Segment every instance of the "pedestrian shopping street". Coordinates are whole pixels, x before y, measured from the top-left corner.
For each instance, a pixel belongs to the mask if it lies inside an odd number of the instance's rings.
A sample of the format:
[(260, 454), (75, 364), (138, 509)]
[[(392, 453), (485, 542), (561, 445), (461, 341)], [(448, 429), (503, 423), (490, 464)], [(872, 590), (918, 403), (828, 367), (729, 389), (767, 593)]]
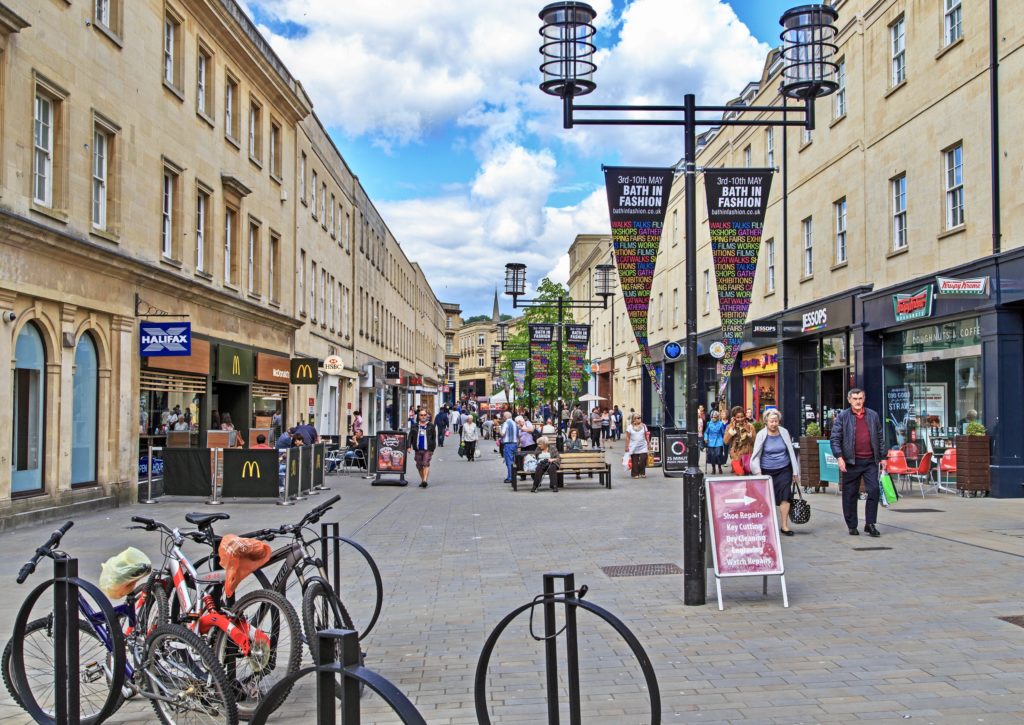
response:
[[(684, 607), (681, 575), (608, 578), (602, 566), (681, 563), (682, 480), (653, 469), (646, 480), (630, 480), (621, 467), (622, 446), (607, 452), (614, 472), (611, 490), (572, 480), (557, 494), (520, 485), (518, 492), (501, 483), (504, 471), (491, 441), (482, 441), (480, 460), (470, 464), (458, 458), (452, 440), (434, 456), (429, 489), (417, 488), (415, 471), (407, 488), (377, 486), (354, 474), (328, 476), (329, 492), (287, 508), (267, 503), (227, 503), (220, 509), (233, 516), (217, 532), (240, 531), (292, 521), (330, 494), (343, 496), (335, 511), (343, 533), (366, 546), (381, 567), (386, 595), (380, 621), (363, 643), (367, 666), (396, 683), (432, 725), (474, 724), (473, 676), (486, 635), (506, 613), (540, 593), (544, 572), (573, 572), (589, 589), (585, 598), (619, 616), (641, 641), (658, 676), (664, 723), (822, 723), (827, 722), (1016, 723), (1024, 717), (1024, 629), (999, 618), (1024, 615), (1020, 569), (1024, 555), (1024, 504), (1019, 500), (910, 495), (879, 515), (880, 539), (848, 536), (834, 493), (811, 494), (812, 520), (782, 543), (791, 607), (784, 610), (776, 579), (764, 600), (757, 577), (724, 581), (725, 611), (718, 611), (710, 578), (706, 607)], [(650, 722), (641, 672), (609, 627), (583, 612), (579, 624), (583, 722), (619, 725)], [(544, 645), (530, 639), (526, 616), (506, 631), (491, 660), (488, 695), (493, 723), (544, 722)], [(157, 560), (157, 537), (124, 529), (133, 514), (184, 524), (183, 513), (211, 507), (165, 498), (156, 506), (137, 505), (80, 515), (64, 541), (86, 578), (96, 579), (100, 562), (132, 543)], [(9, 585), (0, 607), (0, 629), (7, 634), (22, 596), (49, 574), (47, 561), (24, 587), (13, 586), (16, 571), (54, 527), (52, 522), (3, 533), (0, 579)], [(372, 610), (372, 580), (355, 559), (345, 561), (344, 600), (359, 625)], [(272, 723), (307, 723), (315, 721), (314, 688), (309, 681), (295, 690)], [(128, 702), (110, 722), (131, 723), (155, 720), (148, 702)], [(374, 695), (362, 701), (364, 723), (397, 723)], [(0, 705), (0, 722), (26, 722), (26, 715), (6, 697)]]

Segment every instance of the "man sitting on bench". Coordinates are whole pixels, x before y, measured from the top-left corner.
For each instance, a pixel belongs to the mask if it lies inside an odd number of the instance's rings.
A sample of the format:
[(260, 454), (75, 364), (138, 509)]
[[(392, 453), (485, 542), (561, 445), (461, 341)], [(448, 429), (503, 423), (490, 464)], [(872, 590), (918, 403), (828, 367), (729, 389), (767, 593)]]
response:
[(537, 458), (537, 466), (533, 474), (533, 482), (532, 493), (537, 492), (544, 473), (548, 473), (551, 492), (557, 492), (557, 473), (560, 460), (558, 450), (550, 447), (549, 439), (545, 436), (541, 436), (536, 442), (538, 447)]

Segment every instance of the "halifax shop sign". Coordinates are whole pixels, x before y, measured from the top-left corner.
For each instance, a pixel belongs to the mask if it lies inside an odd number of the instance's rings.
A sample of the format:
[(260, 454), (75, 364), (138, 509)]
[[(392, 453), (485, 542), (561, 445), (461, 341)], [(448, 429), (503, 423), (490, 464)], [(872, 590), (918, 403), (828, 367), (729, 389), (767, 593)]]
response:
[(162, 323), (140, 322), (140, 340), (139, 345), (140, 357), (185, 356), (191, 356), (191, 324), (186, 322), (174, 322)]

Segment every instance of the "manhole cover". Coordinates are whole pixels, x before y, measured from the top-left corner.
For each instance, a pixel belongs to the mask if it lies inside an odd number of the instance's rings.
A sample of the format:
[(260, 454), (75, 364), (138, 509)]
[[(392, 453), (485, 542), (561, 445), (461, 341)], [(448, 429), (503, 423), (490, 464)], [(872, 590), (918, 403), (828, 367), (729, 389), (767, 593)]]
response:
[(921, 513), (944, 512), (944, 510), (929, 508), (902, 508), (890, 507), (889, 511), (900, 513)]
[(683, 574), (683, 570), (673, 563), (659, 563), (655, 564), (645, 564), (629, 565), (607, 566), (601, 567), (603, 572), (610, 578), (621, 577), (651, 576), (664, 575), (678, 575)]
[(999, 617), (997, 618), (1001, 620), (1024, 628), (1024, 615), (1013, 615), (1015, 616)]
[(892, 550), (892, 547), (882, 546), (876, 547), (853, 547), (853, 551), (875, 551)]

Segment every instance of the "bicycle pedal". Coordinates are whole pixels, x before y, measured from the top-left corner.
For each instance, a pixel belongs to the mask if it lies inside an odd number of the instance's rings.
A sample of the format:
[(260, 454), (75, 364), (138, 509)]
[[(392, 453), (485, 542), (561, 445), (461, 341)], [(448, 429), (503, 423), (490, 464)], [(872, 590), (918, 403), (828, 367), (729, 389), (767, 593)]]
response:
[(96, 661), (92, 661), (81, 665), (82, 681), (88, 683), (94, 683), (105, 679), (106, 675), (105, 671), (101, 665)]

